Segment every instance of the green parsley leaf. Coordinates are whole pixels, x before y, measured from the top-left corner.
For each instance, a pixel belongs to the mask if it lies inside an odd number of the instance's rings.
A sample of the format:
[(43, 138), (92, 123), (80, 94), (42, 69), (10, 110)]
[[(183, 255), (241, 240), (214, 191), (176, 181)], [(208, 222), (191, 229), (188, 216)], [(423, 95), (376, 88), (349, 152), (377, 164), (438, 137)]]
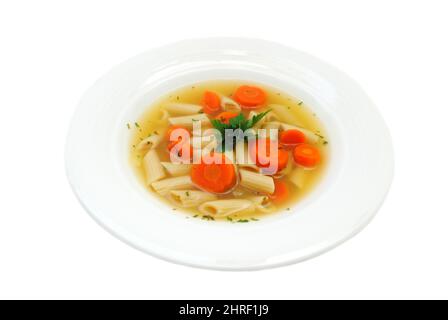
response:
[(218, 130), (223, 138), (223, 147), (225, 144), (225, 136), (226, 138), (225, 129), (237, 130), (239, 129), (243, 131), (250, 129), (268, 114), (271, 110), (266, 111), (254, 116), (250, 119), (245, 119), (243, 113), (239, 113), (235, 118), (230, 119), (228, 125), (219, 119), (212, 119), (211, 122), (214, 128)]

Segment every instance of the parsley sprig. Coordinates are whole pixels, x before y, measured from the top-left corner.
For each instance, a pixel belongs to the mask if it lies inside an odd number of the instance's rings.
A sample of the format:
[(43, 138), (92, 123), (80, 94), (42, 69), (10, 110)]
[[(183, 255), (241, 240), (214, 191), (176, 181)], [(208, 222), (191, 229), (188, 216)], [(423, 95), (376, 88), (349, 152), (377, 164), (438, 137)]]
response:
[(270, 112), (272, 110), (269, 110), (253, 116), (252, 118), (248, 119), (244, 117), (243, 113), (239, 113), (236, 117), (230, 119), (228, 124), (224, 123), (219, 119), (212, 119), (211, 121), (212, 125), (224, 135), (226, 129), (234, 129), (232, 130), (240, 129), (244, 131), (251, 128)]
[(222, 142), (224, 147), (226, 136), (226, 130), (230, 129), (232, 130), (236, 130), (240, 129), (243, 132), (250, 129), (267, 115), (271, 111), (270, 109), (254, 116), (248, 120), (244, 117), (243, 113), (239, 113), (236, 117), (229, 119), (229, 123), (225, 123), (219, 119), (212, 119), (211, 122), (214, 128), (218, 130), (223, 138)]

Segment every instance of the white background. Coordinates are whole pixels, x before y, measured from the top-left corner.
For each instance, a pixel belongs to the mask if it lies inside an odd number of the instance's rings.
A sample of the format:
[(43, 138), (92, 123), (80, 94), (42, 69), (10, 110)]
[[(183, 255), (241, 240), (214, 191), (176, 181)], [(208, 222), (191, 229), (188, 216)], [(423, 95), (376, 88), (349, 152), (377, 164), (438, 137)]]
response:
[[(448, 298), (448, 208), (447, 204), (448, 156), (448, 9), (446, 1), (327, 1), (237, 0), (215, 1), (206, 0), (120, 1), (79, 1), (2, 1), (0, 7), (0, 298), (139, 298), (232, 299), (369, 298)], [(313, 54), (345, 71), (360, 83), (376, 103), (390, 128), (394, 142), (396, 161), (395, 179), (387, 199), (376, 218), (363, 232), (338, 248), (317, 258), (297, 265), (259, 272), (223, 272), (200, 270), (164, 262), (129, 247), (106, 232), (85, 213), (71, 191), (65, 177), (63, 148), (70, 119), (83, 92), (100, 76), (116, 64), (145, 50), (181, 39), (207, 36), (245, 36), (277, 41)]]

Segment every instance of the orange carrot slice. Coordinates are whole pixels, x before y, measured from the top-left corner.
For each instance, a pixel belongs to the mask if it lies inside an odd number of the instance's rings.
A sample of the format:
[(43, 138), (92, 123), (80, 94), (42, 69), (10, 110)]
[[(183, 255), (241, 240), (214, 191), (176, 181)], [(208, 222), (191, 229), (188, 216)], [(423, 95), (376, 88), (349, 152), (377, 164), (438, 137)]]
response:
[(296, 129), (289, 129), (291, 130), (286, 130), (280, 133), (280, 143), (287, 148), (291, 148), (297, 145), (306, 141), (306, 137), (304, 133), (303, 132)]
[(209, 91), (205, 91), (202, 102), (203, 108), (204, 113), (209, 114), (214, 114), (222, 110), (220, 98), (216, 93)]
[(239, 103), (240, 103), (243, 109), (255, 109), (261, 106), (266, 102), (267, 98), (266, 94), (261, 88), (253, 86), (243, 85), (238, 88), (234, 93), (233, 98)]
[(214, 119), (217, 119), (221, 121), (222, 123), (229, 124), (230, 120), (230, 119), (234, 118), (240, 114), (238, 112), (234, 112), (224, 111), (226, 112), (222, 112)]
[[(230, 191), (237, 184), (237, 178), (234, 165), (222, 154), (217, 156), (215, 155), (204, 156), (199, 164), (195, 164), (192, 166), (191, 175), (192, 182), (201, 189), (208, 192), (221, 194)], [(207, 157), (214, 157), (218, 160), (211, 163), (210, 159), (204, 159)]]
[(269, 198), (275, 203), (281, 203), (285, 201), (289, 198), (289, 191), (288, 187), (286, 183), (280, 180), (274, 180), (275, 190), (273, 194), (269, 195)]
[(311, 145), (305, 143), (297, 145), (294, 149), (293, 154), (294, 160), (296, 163), (305, 167), (314, 167), (319, 163), (321, 158), (319, 150), (315, 147)]

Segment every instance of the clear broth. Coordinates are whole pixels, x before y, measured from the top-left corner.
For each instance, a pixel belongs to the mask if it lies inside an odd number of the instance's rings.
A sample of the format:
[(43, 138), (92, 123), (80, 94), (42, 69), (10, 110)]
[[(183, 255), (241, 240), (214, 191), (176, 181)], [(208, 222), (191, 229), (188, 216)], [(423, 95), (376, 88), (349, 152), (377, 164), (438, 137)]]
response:
[[(158, 198), (174, 210), (184, 212), (193, 217), (203, 217), (197, 208), (185, 208), (177, 207), (166, 198), (153, 191), (145, 182), (145, 173), (142, 162), (145, 152), (138, 151), (136, 147), (139, 142), (151, 134), (165, 132), (169, 126), (168, 122), (162, 123), (158, 120), (162, 112), (164, 104), (176, 102), (181, 103), (201, 104), (201, 100), (206, 90), (217, 92), (230, 97), (237, 88), (248, 82), (224, 80), (220, 81), (211, 81), (194, 84), (174, 91), (162, 97), (147, 108), (140, 118), (127, 124), (128, 129), (132, 131), (130, 147), (130, 162), (138, 178), (150, 193)], [(285, 106), (292, 115), (295, 121), (289, 121), (290, 124), (303, 127), (317, 134), (320, 138), (316, 145), (319, 149), (321, 154), (321, 160), (318, 166), (311, 170), (305, 169), (305, 182), (302, 188), (296, 186), (285, 176), (279, 179), (286, 183), (289, 189), (289, 198), (284, 202), (276, 205), (276, 210), (270, 213), (236, 214), (225, 220), (245, 222), (257, 220), (267, 214), (276, 214), (280, 212), (288, 212), (292, 206), (296, 204), (313, 190), (321, 178), (325, 170), (328, 159), (328, 154), (327, 150), (328, 138), (323, 126), (316, 115), (301, 100), (292, 97), (276, 89), (256, 83), (255, 85), (265, 90), (268, 104), (276, 104)], [(254, 192), (238, 187), (242, 194), (237, 196), (232, 194), (219, 195), (219, 199), (239, 199), (254, 196)], [(161, 161), (171, 161), (167, 149), (167, 142), (163, 141), (157, 148), (157, 152)], [(242, 111), (247, 118), (249, 111)], [(261, 113), (267, 107), (256, 111)], [(292, 157), (288, 161), (293, 161)]]

